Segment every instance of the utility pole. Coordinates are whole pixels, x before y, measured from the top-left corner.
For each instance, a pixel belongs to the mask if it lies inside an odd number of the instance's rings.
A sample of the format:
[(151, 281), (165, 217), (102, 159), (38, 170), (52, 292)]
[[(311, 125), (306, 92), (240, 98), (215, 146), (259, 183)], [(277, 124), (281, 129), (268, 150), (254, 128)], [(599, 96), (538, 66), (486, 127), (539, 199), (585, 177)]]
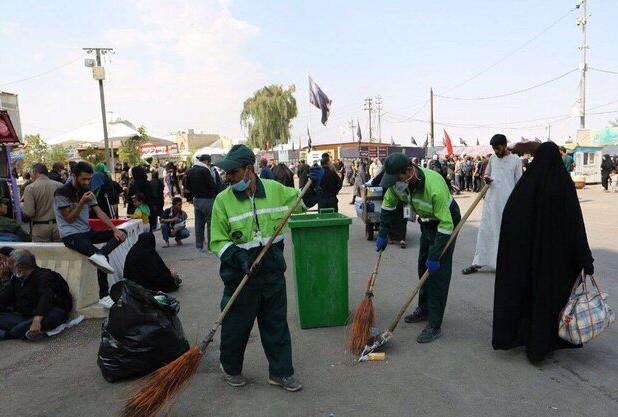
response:
[(351, 129), (351, 134), (352, 142), (355, 142), (355, 124), (354, 119), (350, 119), (348, 127)]
[(367, 110), (369, 115), (369, 141), (372, 142), (372, 116), (373, 106), (372, 108), (373, 103), (373, 99), (369, 97), (365, 99), (365, 105), (364, 110)]
[(87, 59), (85, 65), (93, 68), (93, 79), (98, 80), (102, 117), (103, 129), (104, 137), (105, 157), (106, 164), (111, 173), (115, 173), (115, 166), (113, 151), (110, 147), (108, 136), (106, 114), (103, 80), (105, 79), (105, 74), (104, 69), (101, 64), (101, 54), (113, 53), (113, 48), (81, 48), (89, 54), (95, 51), (96, 57), (96, 66), (92, 65)]
[(580, 128), (585, 130), (586, 104), (586, 83), (587, 61), (587, 49), (588, 49), (586, 32), (587, 20), (587, 0), (579, 0), (575, 7), (581, 9), (582, 15), (577, 19), (577, 25), (582, 27), (582, 42), (579, 48), (582, 54), (582, 61), (580, 64), (581, 75), (580, 88)]
[(430, 88), (430, 132), (431, 130), (430, 139), (430, 146), (434, 148), (434, 117), (433, 94), (433, 90), (434, 89)]
[(382, 113), (381, 112), (383, 108), (382, 107), (382, 97), (379, 95), (375, 97), (376, 108), (378, 113), (378, 129), (379, 143), (383, 142), (382, 141), (381, 120)]

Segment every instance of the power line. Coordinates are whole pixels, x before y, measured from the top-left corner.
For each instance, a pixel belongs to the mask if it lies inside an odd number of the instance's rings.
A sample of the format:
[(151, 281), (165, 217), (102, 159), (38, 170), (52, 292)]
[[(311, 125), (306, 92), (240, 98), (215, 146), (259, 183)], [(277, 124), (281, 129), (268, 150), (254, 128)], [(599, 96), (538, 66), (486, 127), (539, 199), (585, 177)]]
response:
[(618, 103), (618, 100), (616, 100), (600, 105), (589, 108), (589, 110), (594, 110), (603, 107), (613, 104)]
[[(479, 123), (469, 123), (447, 122), (440, 122), (436, 121), (435, 124), (436, 124), (448, 127), (463, 128), (472, 128), (476, 129), (483, 128), (508, 129), (516, 130), (537, 127), (543, 127), (547, 123), (542, 123), (526, 126), (506, 126), (520, 123), (539, 122), (545, 121), (554, 123), (569, 119), (573, 116), (564, 113), (563, 115), (558, 115), (540, 118), (500, 123), (491, 123), (487, 124)], [(410, 122), (428, 123), (428, 120), (420, 119), (414, 119)], [(406, 123), (406, 121), (394, 121), (394, 123)]]
[(443, 94), (446, 94), (460, 87), (477, 78), (481, 75), (503, 62), (515, 54), (523, 49), (536, 40), (571, 14), (571, 13), (577, 9), (573, 8), (552, 23), (534, 36), (506, 55), (499, 59), (489, 66), (458, 84), (446, 90)]
[(558, 80), (567, 76), (574, 72), (579, 70), (575, 68), (559, 76), (535, 85), (522, 89), (507, 93), (492, 96), (478, 97), (457, 97), (435, 94), (435, 96), (447, 99), (456, 100), (466, 100), (468, 101), (485, 100), (501, 98), (518, 94), (532, 90), (543, 86)]
[(611, 74), (618, 75), (618, 71), (613, 71), (601, 69), (596, 68), (592, 67), (588, 67), (588, 69), (595, 71), (600, 72)]
[(65, 67), (77, 61), (83, 59), (80, 57), (77, 58), (56, 67), (50, 69), (43, 72), (39, 73), (20, 79), (19, 79), (4, 83), (1, 83), (0, 86), (4, 86), (23, 82), (36, 78), (49, 74), (55, 71)]
[(589, 115), (598, 115), (609, 114), (618, 113), (618, 108), (617, 110), (609, 111), (600, 112), (586, 113)]

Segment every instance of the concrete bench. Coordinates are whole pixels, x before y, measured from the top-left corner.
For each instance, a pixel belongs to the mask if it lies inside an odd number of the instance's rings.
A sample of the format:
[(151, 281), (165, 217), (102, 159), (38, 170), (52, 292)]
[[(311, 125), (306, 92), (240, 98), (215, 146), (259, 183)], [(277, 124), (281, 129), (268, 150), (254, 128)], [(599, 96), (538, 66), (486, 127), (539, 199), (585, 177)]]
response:
[[(61, 243), (43, 243), (29, 242), (11, 243), (7, 242), (6, 246), (10, 246), (16, 249), (27, 249), (34, 254), (40, 267), (48, 268), (61, 274), (67, 282), (74, 301), (74, 309), (70, 316), (83, 315), (87, 318), (102, 318), (107, 317), (107, 310), (98, 304), (98, 291), (97, 270), (88, 260), (86, 256), (67, 248)], [(110, 286), (123, 278), (124, 262), (129, 250), (137, 240), (143, 229), (141, 220), (132, 220), (118, 227), (127, 232), (127, 239), (109, 255), (110, 264), (114, 267), (115, 274), (108, 274), (108, 281)]]

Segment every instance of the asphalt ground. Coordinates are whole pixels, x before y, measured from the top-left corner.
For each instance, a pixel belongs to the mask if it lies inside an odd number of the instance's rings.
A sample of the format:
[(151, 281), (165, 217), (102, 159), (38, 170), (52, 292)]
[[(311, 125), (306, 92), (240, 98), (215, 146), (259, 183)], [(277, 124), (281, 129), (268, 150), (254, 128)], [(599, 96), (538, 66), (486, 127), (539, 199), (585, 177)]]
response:
[[(344, 329), (340, 327), (303, 330), (299, 328), (293, 272), (287, 272), (288, 318), (291, 331), (296, 375), (305, 385), (300, 393), (288, 393), (267, 384), (267, 364), (255, 326), (246, 351), (244, 373), (251, 383), (242, 388), (231, 388), (224, 383), (218, 367), (218, 335), (209, 349), (192, 383), (178, 398), (169, 412), (171, 416), (566, 416), (618, 416), (618, 333), (614, 327), (582, 349), (557, 351), (540, 365), (530, 365), (522, 349), (493, 352), (491, 342), (494, 274), (488, 271), (465, 277), (459, 272), (472, 261), (481, 211), (478, 207), (458, 239), (454, 257), (454, 267), (442, 338), (430, 344), (420, 345), (415, 340), (423, 325), (401, 323), (392, 339), (385, 347), (386, 361), (358, 364), (343, 350)], [(135, 382), (106, 383), (96, 364), (102, 320), (88, 320), (56, 337), (37, 343), (6, 341), (0, 343), (0, 416), (116, 416)], [(167, 263), (181, 273), (184, 283), (175, 296), (182, 302), (180, 315), (188, 341), (192, 343), (201, 338), (217, 314), (223, 286), (218, 275), (218, 261), (215, 256), (198, 254), (190, 237), (184, 246), (158, 250)], [(602, 193), (599, 186), (592, 186), (579, 192), (599, 282), (609, 295), (609, 303), (618, 307), (618, 258), (617, 233), (618, 195)], [(416, 263), (419, 233), (417, 224), (408, 225), (408, 249), (390, 245), (385, 252), (375, 291), (376, 320), (385, 327), (396, 313), (416, 279)], [(341, 212), (354, 217), (349, 239), (349, 291), (351, 309), (362, 299), (366, 282), (376, 258), (373, 242), (366, 242), (363, 223), (356, 217), (349, 202), (351, 189), (347, 186), (340, 197)], [(456, 197), (464, 211), (474, 198), (474, 193)], [(286, 259), (291, 266), (291, 239), (286, 239)], [(189, 214), (193, 207), (184, 205)]]

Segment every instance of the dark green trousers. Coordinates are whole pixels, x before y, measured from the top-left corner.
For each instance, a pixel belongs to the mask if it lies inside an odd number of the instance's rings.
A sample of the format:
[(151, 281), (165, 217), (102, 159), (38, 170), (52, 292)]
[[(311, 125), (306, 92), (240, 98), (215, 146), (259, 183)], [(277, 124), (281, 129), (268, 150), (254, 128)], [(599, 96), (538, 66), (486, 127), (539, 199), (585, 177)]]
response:
[[(418, 306), (424, 311), (428, 312), (428, 324), (432, 327), (441, 327), (448, 296), (452, 270), (452, 259), (456, 240), (440, 259), (441, 266), (439, 270), (431, 274), (419, 293), (419, 299)], [(418, 274), (419, 278), (423, 275), (426, 269), (425, 263), (428, 257), (429, 249), (433, 244), (437, 233), (437, 222), (429, 222), (427, 223), (420, 223), (421, 229), (421, 233), (418, 264)], [(455, 226), (461, 218), (457, 205), (451, 206), (451, 213)]]
[[(287, 303), (285, 278), (282, 272), (272, 272), (263, 271), (251, 276), (222, 323), (220, 351), (220, 361), (226, 373), (232, 375), (239, 375), (242, 371), (244, 354), (253, 325), (257, 317), (261, 342), (269, 364), (270, 375), (280, 377), (287, 377), (294, 374), (292, 363), (291, 339), (287, 322)], [(238, 283), (226, 285), (221, 303), (221, 310), (227, 304)]]

